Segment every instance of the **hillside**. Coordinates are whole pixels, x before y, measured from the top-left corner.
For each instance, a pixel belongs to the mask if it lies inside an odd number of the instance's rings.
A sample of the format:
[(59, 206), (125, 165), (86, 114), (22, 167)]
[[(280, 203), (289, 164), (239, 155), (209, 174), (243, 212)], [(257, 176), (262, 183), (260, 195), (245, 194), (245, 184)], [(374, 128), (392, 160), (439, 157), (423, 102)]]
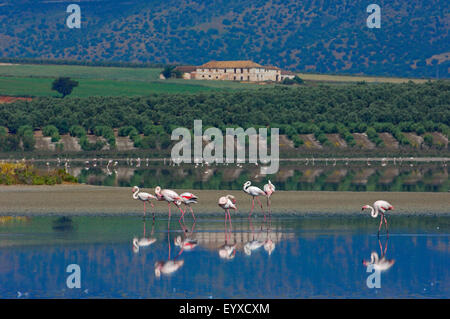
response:
[(382, 29), (368, 29), (366, 25), (368, 2), (344, 0), (340, 1), (322, 0), (222, 0), (212, 1), (195, 0), (139, 1), (135, 0), (99, 1), (79, 1), (82, 11), (82, 29), (68, 29), (65, 25), (67, 2), (39, 2), (27, 0), (1, 0), (0, 5), (0, 57), (30, 57), (87, 60), (105, 60), (141, 62), (199, 64), (210, 60), (241, 59), (250, 59), (260, 63), (303, 72), (338, 73), (417, 77), (431, 77), (448, 78), (450, 63), (449, 20), (449, 2), (444, 0), (431, 1), (413, 0), (407, 2), (398, 0), (379, 2), (382, 9)]

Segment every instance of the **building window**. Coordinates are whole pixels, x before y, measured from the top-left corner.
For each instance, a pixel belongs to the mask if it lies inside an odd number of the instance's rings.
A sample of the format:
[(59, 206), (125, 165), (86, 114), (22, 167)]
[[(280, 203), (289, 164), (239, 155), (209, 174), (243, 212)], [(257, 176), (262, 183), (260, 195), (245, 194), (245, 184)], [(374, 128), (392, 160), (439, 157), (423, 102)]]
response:
[(242, 67), (241, 69), (241, 73), (243, 73), (244, 72)]
[(236, 76), (234, 76), (234, 80), (236, 80)]
[(241, 80), (243, 80), (243, 76), (241, 76)]
[(236, 73), (236, 68), (234, 68), (234, 73)]

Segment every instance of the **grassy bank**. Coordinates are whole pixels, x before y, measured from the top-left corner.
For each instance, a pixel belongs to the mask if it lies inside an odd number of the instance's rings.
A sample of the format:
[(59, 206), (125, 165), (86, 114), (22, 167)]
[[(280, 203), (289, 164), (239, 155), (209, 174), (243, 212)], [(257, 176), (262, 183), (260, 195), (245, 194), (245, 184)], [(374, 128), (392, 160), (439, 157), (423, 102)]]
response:
[(19, 184), (28, 185), (52, 185), (66, 183), (77, 183), (77, 179), (64, 171), (63, 169), (56, 169), (43, 172), (35, 168), (34, 166), (22, 163), (0, 163), (0, 184), (5, 185), (15, 185)]

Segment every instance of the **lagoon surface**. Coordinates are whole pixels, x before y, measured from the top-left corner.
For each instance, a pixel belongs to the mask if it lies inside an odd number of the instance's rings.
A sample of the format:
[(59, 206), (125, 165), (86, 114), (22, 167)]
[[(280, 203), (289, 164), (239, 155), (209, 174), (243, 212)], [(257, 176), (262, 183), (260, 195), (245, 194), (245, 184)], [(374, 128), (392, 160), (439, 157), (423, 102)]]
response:
[[(245, 218), (232, 218), (232, 232), (225, 232), (224, 218), (200, 216), (194, 226), (191, 217), (186, 217), (186, 233), (180, 226), (177, 215), (173, 215), (169, 230), (167, 220), (158, 216), (155, 224), (136, 216), (86, 216), (0, 217), (0, 298), (313, 298), (450, 298), (450, 216), (393, 216), (389, 218), (390, 234), (377, 237), (378, 221), (367, 216), (295, 217), (276, 216), (264, 224), (262, 216), (254, 218), (252, 224)], [(65, 270), (70, 263), (79, 265), (81, 272), (80, 280), (81, 288), (69, 289), (65, 282), (70, 274)], [(378, 271), (380, 288), (368, 288), (367, 279)], [(148, 238), (150, 245), (138, 248), (132, 243), (135, 237), (139, 239)], [(180, 242), (185, 244), (181, 250)]]

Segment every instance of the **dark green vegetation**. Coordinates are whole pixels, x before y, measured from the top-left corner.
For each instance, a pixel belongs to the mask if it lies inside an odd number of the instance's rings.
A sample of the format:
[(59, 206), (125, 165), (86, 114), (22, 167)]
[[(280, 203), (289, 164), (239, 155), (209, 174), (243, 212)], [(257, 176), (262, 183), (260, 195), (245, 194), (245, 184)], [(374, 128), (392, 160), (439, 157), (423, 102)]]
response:
[(70, 79), (70, 77), (60, 77), (56, 79), (55, 79), (52, 84), (52, 90), (56, 91), (61, 94), (62, 94), (62, 98), (63, 98), (71, 93), (74, 88), (78, 86), (79, 82)]
[(39, 185), (51, 185), (60, 184), (64, 182), (77, 183), (77, 178), (67, 173), (62, 169), (60, 169), (44, 172), (38, 170), (34, 166), (22, 163), (0, 163), (0, 184), (12, 185), (16, 184)]
[[(352, 133), (367, 133), (368, 138), (379, 147), (384, 145), (378, 134), (382, 132), (391, 133), (400, 145), (407, 145), (411, 142), (405, 137), (404, 132), (414, 132), (421, 136), (427, 132), (440, 132), (448, 138), (450, 119), (450, 83), (442, 81), (419, 84), (360, 84), (333, 86), (321, 85), (314, 87), (285, 87), (188, 94), (155, 94), (144, 97), (101, 97), (79, 98), (37, 98), (29, 102), (20, 100), (10, 104), (0, 104), (0, 124), (18, 137), (5, 134), (5, 129), (0, 135), (2, 142), (0, 146), (3, 151), (12, 150), (14, 145), (20, 146), (9, 139), (22, 139), (24, 150), (33, 149), (32, 129), (46, 128), (44, 134), (56, 141), (59, 134), (70, 134), (79, 138), (83, 150), (100, 150), (105, 144), (91, 145), (85, 136), (88, 131), (105, 138), (113, 150), (115, 145), (113, 128), (119, 129), (119, 136), (130, 136), (136, 147), (149, 148), (167, 148), (170, 144), (169, 136), (175, 127), (186, 127), (192, 130), (194, 119), (203, 119), (203, 129), (211, 126), (218, 127), (224, 132), (226, 127), (275, 127), (292, 139), (296, 147), (304, 144), (299, 134), (313, 134), (323, 146), (332, 147), (325, 134), (339, 134), (350, 147), (356, 145)], [(427, 135), (425, 144), (433, 145), (433, 138)], [(434, 145), (442, 149), (445, 145)]]
[(368, 29), (366, 25), (368, 2), (354, 1), (310, 0), (221, 0), (210, 2), (199, 0), (140, 1), (136, 0), (96, 1), (79, 1), (82, 12), (82, 29), (68, 29), (65, 24), (67, 2), (39, 2), (28, 0), (4, 0), (0, 10), (0, 57), (29, 57), (67, 59), (83, 61), (114, 61), (198, 64), (211, 60), (250, 59), (263, 64), (270, 64), (294, 70), (324, 73), (342, 73), (423, 77), (449, 77), (449, 61), (444, 54), (450, 52), (448, 37), (448, 0), (429, 1), (417, 0), (406, 1), (396, 0), (380, 3), (382, 14), (382, 29)]

